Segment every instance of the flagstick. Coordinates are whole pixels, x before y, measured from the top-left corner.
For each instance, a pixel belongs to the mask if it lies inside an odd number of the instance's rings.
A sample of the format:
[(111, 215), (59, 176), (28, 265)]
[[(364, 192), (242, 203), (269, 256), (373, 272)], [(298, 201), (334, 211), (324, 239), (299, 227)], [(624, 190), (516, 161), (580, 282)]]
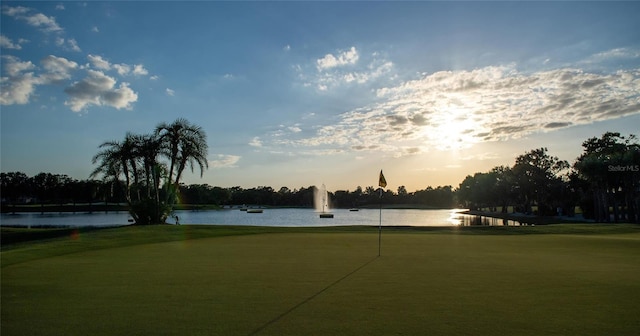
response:
[(378, 186), (379, 184), (380, 196), (380, 210), (379, 231), (379, 245), (378, 258), (381, 254), (381, 241), (382, 221), (382, 204), (383, 188), (387, 186), (387, 183), (385, 178), (384, 177), (382, 169), (380, 172)]
[(378, 258), (381, 254), (381, 231), (382, 229), (381, 224), (382, 206), (382, 188), (380, 188), (380, 202), (379, 227), (379, 249)]

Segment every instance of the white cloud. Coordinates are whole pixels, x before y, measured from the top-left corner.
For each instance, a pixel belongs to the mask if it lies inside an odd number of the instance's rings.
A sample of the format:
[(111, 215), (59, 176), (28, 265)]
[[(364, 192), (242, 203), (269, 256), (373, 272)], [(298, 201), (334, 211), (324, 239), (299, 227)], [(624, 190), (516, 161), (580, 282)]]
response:
[(30, 61), (23, 62), (18, 58), (14, 56), (5, 55), (1, 57), (5, 60), (4, 65), (4, 69), (7, 74), (12, 77), (20, 75), (22, 72), (35, 69), (35, 65)]
[(100, 70), (110, 70), (111, 68), (111, 63), (106, 60), (101, 57), (103, 56), (89, 54), (87, 57), (93, 66), (94, 67)]
[(99, 32), (99, 28), (97, 26), (93, 26), (91, 29), (91, 31), (97, 33)]
[(46, 82), (53, 82), (71, 78), (71, 72), (78, 68), (78, 64), (74, 62), (61, 57), (57, 57), (53, 55), (49, 55), (41, 61), (43, 68), (48, 72), (42, 75)]
[(56, 5), (55, 9), (58, 10), (65, 10), (65, 8), (63, 4), (61, 3), (60, 3)]
[(4, 35), (0, 35), (0, 47), (3, 48), (19, 50), (23, 49), (19, 42), (17, 43), (15, 43), (10, 39)]
[(73, 51), (80, 52), (81, 50), (79, 46), (78, 45), (76, 40), (72, 38), (67, 40), (68, 47)]
[(588, 60), (588, 62), (600, 62), (611, 59), (638, 58), (640, 57), (640, 51), (627, 48), (617, 48), (592, 55)]
[(57, 37), (55, 43), (56, 41), (56, 45), (64, 49), (73, 51), (80, 52), (81, 50), (77, 43), (75, 39), (65, 39), (61, 37)]
[(355, 47), (351, 47), (349, 50), (341, 52), (337, 55), (337, 57), (332, 54), (328, 54), (321, 58), (316, 61), (318, 71), (322, 71), (336, 67), (345, 66), (345, 65), (354, 64), (358, 61), (359, 57), (358, 52)]
[(36, 85), (40, 84), (40, 80), (30, 71), (35, 69), (35, 65), (31, 61), (24, 62), (13, 56), (8, 56), (2, 56), (4, 69), (4, 72), (9, 76), (4, 76), (0, 78), (0, 102), (1, 105), (25, 104), (29, 102), (30, 97), (33, 93)]
[(173, 96), (175, 95), (175, 91), (171, 89), (167, 88), (166, 89), (165, 91), (168, 96)]
[(33, 93), (35, 85), (39, 84), (39, 80), (33, 76), (33, 73), (26, 73), (19, 76), (11, 78), (7, 77), (1, 77), (0, 80), (0, 98), (0, 104), (2, 105), (25, 104), (29, 102), (30, 95)]
[(351, 49), (340, 53), (336, 56), (329, 54), (322, 58), (315, 61), (314, 71), (309, 71), (309, 67), (297, 65), (293, 68), (303, 82), (303, 87), (312, 87), (322, 92), (330, 92), (334, 89), (346, 86), (360, 85), (372, 82), (376, 80), (393, 78), (394, 63), (384, 58), (384, 56), (377, 52), (361, 56), (354, 46)]
[(263, 145), (261, 139), (258, 137), (254, 137), (249, 143), (250, 146), (257, 147), (262, 147)]
[(114, 64), (113, 67), (117, 72), (119, 75), (124, 76), (130, 73), (131, 69), (132, 68), (128, 65), (126, 64)]
[(88, 77), (80, 81), (74, 83), (64, 91), (70, 96), (69, 100), (65, 101), (65, 105), (70, 106), (72, 111), (79, 112), (91, 105), (102, 106), (109, 106), (118, 109), (130, 109), (132, 103), (136, 102), (138, 97), (136, 93), (128, 87), (128, 83), (122, 83), (116, 88), (116, 80), (99, 71), (92, 70), (88, 70)]
[(236, 167), (236, 163), (242, 158), (240, 156), (232, 155), (217, 154), (215, 160), (209, 160), (209, 166), (213, 168), (229, 168)]
[(135, 65), (134, 66), (132, 72), (135, 75), (147, 75), (148, 73), (148, 72), (144, 67), (143, 65), (139, 64)]
[(286, 45), (283, 49), (285, 51), (290, 51), (291, 50), (291, 46), (290, 45)]
[(37, 13), (29, 16), (21, 17), (30, 25), (39, 28), (46, 32), (51, 32), (62, 31), (62, 29), (56, 22), (54, 17), (49, 17), (41, 13)]
[[(96, 69), (106, 71), (113, 69), (121, 76), (124, 76), (132, 74), (137, 76), (148, 75), (148, 70), (144, 68), (143, 64), (130, 65), (123, 63), (116, 64), (112, 64), (101, 56), (97, 55), (93, 55), (89, 54), (88, 57), (91, 65)], [(151, 79), (157, 79), (157, 76), (152, 76)]]
[(71, 77), (71, 72), (78, 67), (77, 63), (65, 59), (51, 55), (44, 58), (41, 62), (45, 72), (39, 76), (35, 74), (36, 66), (30, 61), (24, 62), (13, 56), (3, 56), (4, 62), (4, 71), (6, 75), (1, 78), (1, 93), (0, 104), (4, 105), (23, 104), (27, 104), (37, 85), (45, 84), (67, 79)]
[(32, 10), (29, 8), (24, 7), (20, 6), (12, 7), (5, 5), (2, 8), (3, 14), (13, 17), (15, 17), (22, 16)]
[(513, 64), (508, 66), (486, 67), (468, 71), (444, 71), (422, 75), (418, 78), (395, 85), (381, 88), (376, 91), (377, 102), (341, 113), (336, 123), (317, 127), (314, 135), (302, 138), (282, 137), (270, 138), (273, 144), (284, 146), (309, 147), (319, 150), (334, 149), (385, 152), (395, 156), (409, 155), (428, 151), (434, 148), (444, 150), (468, 147), (475, 143), (487, 141), (503, 141), (519, 138), (531, 133), (552, 131), (563, 128), (640, 113), (640, 69), (622, 70), (609, 74), (589, 73), (579, 69), (566, 68), (532, 73), (520, 73)]

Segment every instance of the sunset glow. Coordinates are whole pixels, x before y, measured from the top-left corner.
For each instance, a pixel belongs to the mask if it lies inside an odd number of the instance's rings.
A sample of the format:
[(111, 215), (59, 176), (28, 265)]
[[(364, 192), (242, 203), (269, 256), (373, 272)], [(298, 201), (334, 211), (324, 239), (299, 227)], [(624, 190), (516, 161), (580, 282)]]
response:
[(511, 165), (516, 156), (534, 148), (547, 147), (551, 154), (571, 162), (580, 154), (582, 141), (606, 132), (637, 133), (640, 122), (640, 27), (638, 2), (260, 2), (11, 2), (1, 2), (1, 121), (2, 171), (21, 171), (31, 175), (45, 171), (85, 179), (92, 170), (91, 159), (101, 142), (123, 138), (126, 132), (145, 133), (159, 123), (182, 117), (204, 128), (209, 137), (209, 168), (203, 175), (186, 173), (185, 183), (207, 183), (214, 186), (264, 186), (297, 188), (324, 183), (329, 191), (375, 185), (377, 171), (384, 168), (392, 191), (403, 185), (410, 191), (438, 185), (457, 185), (468, 175), (500, 165)]

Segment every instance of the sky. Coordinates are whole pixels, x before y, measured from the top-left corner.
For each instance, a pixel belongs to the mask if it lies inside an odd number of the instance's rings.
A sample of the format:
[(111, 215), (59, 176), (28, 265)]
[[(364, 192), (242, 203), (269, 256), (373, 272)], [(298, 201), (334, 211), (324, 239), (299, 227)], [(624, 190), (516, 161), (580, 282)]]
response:
[(550, 154), (573, 163), (582, 151), (581, 142), (609, 131), (640, 135), (640, 2), (311, 2), (117, 1), (109, 2), (1, 1), (0, 164), (2, 172), (20, 171), (32, 176), (41, 172), (64, 174), (76, 179), (87, 179), (95, 166), (90, 162), (103, 141), (122, 140), (127, 132), (150, 134), (158, 123), (184, 118), (207, 132), (209, 170), (186, 174), (183, 182), (225, 187), (286, 187), (293, 189), (323, 184), (331, 191), (376, 186), (381, 168), (392, 191), (403, 185), (409, 192), (444, 185), (458, 186), (466, 176), (502, 165), (512, 166), (517, 156), (544, 146)]

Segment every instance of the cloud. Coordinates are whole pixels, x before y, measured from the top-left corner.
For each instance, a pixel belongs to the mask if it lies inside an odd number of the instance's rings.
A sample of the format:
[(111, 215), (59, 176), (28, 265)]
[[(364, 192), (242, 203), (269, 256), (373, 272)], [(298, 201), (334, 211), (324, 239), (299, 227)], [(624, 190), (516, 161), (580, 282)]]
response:
[(250, 146), (257, 147), (262, 147), (263, 145), (261, 139), (258, 137), (254, 137), (249, 143)]
[(39, 80), (34, 77), (33, 73), (27, 73), (18, 77), (10, 78), (4, 77), (0, 78), (0, 86), (2, 89), (0, 95), (0, 104), (4, 105), (23, 104), (27, 104), (32, 93), (33, 93), (35, 85), (39, 84)]
[[(23, 48), (20, 44), (20, 42), (16, 43), (15, 43), (10, 39), (4, 35), (0, 35), (0, 47), (3, 48), (18, 50), (20, 50)], [(26, 40), (21, 40), (24, 41)]]
[(23, 17), (29, 25), (39, 28), (46, 32), (51, 32), (62, 31), (62, 29), (56, 22), (54, 17), (49, 17), (41, 13), (37, 13), (32, 15)]
[[(35, 90), (38, 85), (52, 84), (71, 79), (74, 71), (82, 68), (87, 69), (88, 76), (81, 80), (75, 82), (64, 90), (69, 95), (69, 99), (64, 104), (70, 106), (72, 111), (78, 112), (92, 105), (113, 107), (117, 109), (130, 109), (132, 103), (137, 101), (139, 95), (130, 88), (128, 83), (124, 82), (116, 86), (117, 80), (107, 75), (102, 71), (94, 70), (62, 57), (50, 55), (41, 60), (41, 68), (36, 67), (31, 61), (22, 62), (18, 57), (4, 55), (3, 60), (3, 75), (1, 79), (1, 93), (0, 104), (4, 105), (23, 104), (28, 104)], [(90, 65), (95, 68), (104, 70), (112, 68), (117, 68), (99, 56), (89, 55)], [(145, 70), (141, 65), (137, 71), (143, 74)], [(166, 89), (169, 95), (173, 90)]]
[(31, 61), (23, 62), (15, 56), (5, 55), (1, 57), (4, 61), (4, 71), (7, 75), (0, 78), (0, 101), (0, 105), (27, 104), (31, 95), (35, 91), (35, 86), (42, 82), (31, 70), (35, 70), (35, 66)]
[(71, 38), (72, 39), (67, 39), (67, 44), (68, 48), (72, 50), (73, 51), (80, 52), (81, 50), (77, 43), (77, 42), (75, 39)]
[[(116, 64), (112, 64), (101, 56), (89, 54), (87, 57), (89, 60), (92, 67), (99, 70), (104, 71), (115, 70), (120, 76), (124, 76), (132, 74), (138, 76), (148, 75), (148, 70), (144, 68), (143, 64), (130, 65), (123, 63)], [(157, 79), (157, 76), (152, 76), (151, 80), (152, 79)]]
[(173, 96), (175, 95), (175, 91), (171, 89), (167, 88), (166, 89), (165, 91), (168, 96)]
[(24, 62), (13, 56), (3, 56), (4, 64), (4, 72), (6, 75), (1, 78), (1, 84), (2, 90), (0, 104), (4, 105), (23, 104), (27, 104), (37, 85), (48, 84), (71, 78), (71, 72), (78, 68), (78, 64), (61, 57), (50, 55), (41, 60), (42, 67), (45, 71), (38, 75), (35, 74), (36, 67), (32, 62), (28, 61)]
[(322, 71), (336, 67), (343, 66), (351, 64), (355, 64), (358, 60), (359, 56), (358, 52), (355, 47), (351, 47), (349, 50), (341, 52), (337, 55), (337, 57), (332, 54), (328, 54), (321, 58), (316, 61), (318, 71)]
[(57, 23), (54, 17), (50, 17), (45, 15), (41, 13), (33, 13), (34, 11), (30, 8), (20, 6), (14, 7), (3, 5), (2, 10), (3, 14), (13, 17), (17, 19), (25, 21), (29, 25), (37, 28), (45, 32), (59, 32), (63, 30)]
[(1, 56), (5, 60), (4, 65), (4, 69), (7, 74), (11, 77), (19, 76), (22, 72), (35, 69), (35, 65), (30, 61), (22, 62), (18, 57), (7, 55)]
[[(81, 50), (77, 42), (74, 38), (63, 38), (64, 29), (56, 22), (55, 17), (49, 16), (35, 11), (34, 9), (20, 6), (12, 7), (4, 5), (1, 10), (3, 14), (25, 22), (29, 25), (47, 34), (54, 33), (54, 41), (56, 45), (66, 50), (80, 52)], [(57, 10), (64, 9), (64, 7), (60, 8), (61, 4), (59, 4), (56, 8)]]
[(611, 73), (592, 73), (573, 68), (565, 68), (529, 73), (520, 73), (514, 64), (459, 71), (443, 71), (421, 75), (417, 78), (377, 89), (376, 102), (343, 112), (335, 123), (317, 126), (313, 135), (305, 137), (273, 137), (271, 143), (282, 146), (310, 147), (320, 149), (337, 149), (384, 152), (397, 156), (410, 155), (435, 149), (446, 150), (468, 147), (476, 143), (488, 141), (503, 141), (519, 138), (533, 133), (550, 131), (640, 113), (640, 69), (621, 70)]
[(588, 58), (587, 62), (602, 62), (607, 60), (616, 59), (631, 59), (640, 57), (640, 51), (628, 48), (617, 48), (595, 54)]
[(217, 159), (213, 160), (209, 160), (209, 166), (213, 168), (229, 168), (236, 167), (236, 163), (241, 159), (241, 156), (231, 155), (217, 154)]
[(93, 66), (94, 67), (101, 70), (110, 70), (111, 66), (110, 62), (109, 62), (98, 55), (94, 55), (90, 54), (87, 57)]
[(99, 71), (92, 70), (88, 70), (88, 76), (82, 80), (74, 83), (64, 91), (70, 96), (69, 100), (65, 101), (65, 105), (70, 106), (72, 111), (79, 112), (91, 105), (102, 106), (109, 106), (118, 109), (130, 109), (132, 103), (136, 102), (138, 97), (136, 92), (129, 88), (129, 83), (122, 83), (116, 88), (116, 80)]
[(41, 60), (43, 67), (47, 72), (41, 76), (47, 82), (54, 82), (72, 78), (71, 77), (71, 72), (78, 68), (78, 64), (74, 62), (58, 56), (50, 55)]
[(143, 65), (139, 64), (135, 65), (134, 66), (132, 72), (135, 75), (147, 75), (148, 73), (148, 72), (144, 67)]
[(114, 64), (113, 67), (117, 72), (119, 75), (124, 76), (130, 73), (131, 69), (132, 68), (128, 65), (126, 64)]
[(81, 50), (77, 43), (78, 42), (74, 39), (66, 39), (61, 37), (57, 37), (55, 41), (56, 45), (66, 50), (77, 51), (75, 52), (80, 52)]
[(322, 92), (330, 92), (334, 89), (371, 83), (388, 75), (388, 79), (394, 77), (392, 74), (394, 70), (394, 64), (378, 52), (362, 55), (355, 47), (351, 47), (348, 51), (339, 52), (336, 57), (332, 54), (328, 54), (322, 58), (315, 60), (315, 66), (312, 72), (309, 66), (296, 65), (293, 68), (303, 82), (303, 87), (312, 87)]
[(2, 10), (3, 14), (13, 17), (23, 16), (23, 15), (27, 13), (32, 9), (24, 7), (20, 6), (12, 7), (5, 5), (3, 7), (2, 5)]

